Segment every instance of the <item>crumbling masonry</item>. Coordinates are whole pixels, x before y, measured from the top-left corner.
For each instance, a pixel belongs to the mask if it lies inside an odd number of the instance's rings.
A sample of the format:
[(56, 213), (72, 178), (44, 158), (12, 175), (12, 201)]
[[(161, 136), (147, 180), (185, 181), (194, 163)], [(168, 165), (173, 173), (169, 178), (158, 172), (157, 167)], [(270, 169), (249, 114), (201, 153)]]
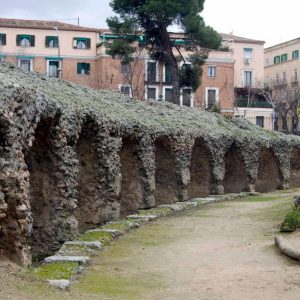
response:
[(8, 64), (0, 62), (0, 147), (0, 190), (0, 243), (3, 254), (23, 265), (29, 265), (33, 258), (41, 258), (56, 251), (64, 241), (75, 238), (78, 233), (134, 212), (139, 209), (146, 209), (161, 204), (187, 200), (193, 197), (234, 192), (251, 191), (263, 192), (300, 185), (300, 138), (267, 131), (251, 125), (242, 119), (228, 120), (219, 115), (200, 110), (175, 106), (171, 104), (133, 101), (117, 93), (88, 89), (66, 82), (48, 78), (35, 74), (28, 74)]

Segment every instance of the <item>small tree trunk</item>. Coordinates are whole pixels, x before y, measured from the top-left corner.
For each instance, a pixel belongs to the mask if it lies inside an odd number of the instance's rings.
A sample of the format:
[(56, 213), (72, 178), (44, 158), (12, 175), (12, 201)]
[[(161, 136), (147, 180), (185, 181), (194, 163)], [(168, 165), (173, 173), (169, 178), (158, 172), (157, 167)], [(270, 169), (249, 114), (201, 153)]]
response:
[(172, 77), (173, 93), (173, 100), (172, 102), (179, 105), (180, 103), (180, 85), (179, 70), (176, 58), (173, 52), (173, 47), (171, 42), (170, 39), (169, 33), (167, 32), (167, 28), (162, 24), (158, 24), (159, 26), (159, 30), (162, 37), (163, 45), (163, 51), (165, 55), (165, 63), (167, 63), (170, 65)]

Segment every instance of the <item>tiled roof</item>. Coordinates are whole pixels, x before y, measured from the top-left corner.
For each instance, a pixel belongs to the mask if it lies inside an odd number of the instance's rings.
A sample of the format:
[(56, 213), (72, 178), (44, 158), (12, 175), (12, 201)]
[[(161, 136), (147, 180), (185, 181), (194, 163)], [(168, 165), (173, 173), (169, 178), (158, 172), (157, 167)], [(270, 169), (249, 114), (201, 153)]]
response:
[(101, 32), (105, 30), (101, 29), (93, 28), (79, 26), (61, 22), (57, 21), (34, 20), (15, 19), (1, 18), (0, 18), (0, 27), (20, 28), (39, 29), (51, 29), (57, 28), (58, 30), (65, 31), (71, 31), (92, 32)]
[(259, 44), (263, 44), (262, 45), (266, 42), (259, 40), (252, 39), (236, 36), (231, 34), (227, 34), (221, 33), (220, 34), (223, 40), (233, 40), (234, 42), (241, 43)]

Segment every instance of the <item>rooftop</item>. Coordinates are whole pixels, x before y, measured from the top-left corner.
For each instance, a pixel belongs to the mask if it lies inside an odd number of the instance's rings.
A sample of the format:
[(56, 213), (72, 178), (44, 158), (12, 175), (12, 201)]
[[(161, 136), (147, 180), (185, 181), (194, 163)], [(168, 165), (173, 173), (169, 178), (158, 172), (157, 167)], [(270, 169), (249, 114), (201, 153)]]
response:
[(244, 43), (257, 44), (261, 44), (261, 45), (265, 44), (265, 41), (258, 40), (252, 39), (236, 36), (232, 34), (230, 34), (220, 33), (221, 36), (223, 40), (232, 41), (238, 43)]
[(95, 32), (100, 33), (104, 31), (103, 29), (86, 27), (65, 23), (57, 21), (37, 20), (14, 19), (5, 18), (0, 18), (0, 27), (18, 28), (39, 29), (44, 29), (44, 30), (56, 28), (59, 30), (64, 31), (72, 31), (91, 32)]

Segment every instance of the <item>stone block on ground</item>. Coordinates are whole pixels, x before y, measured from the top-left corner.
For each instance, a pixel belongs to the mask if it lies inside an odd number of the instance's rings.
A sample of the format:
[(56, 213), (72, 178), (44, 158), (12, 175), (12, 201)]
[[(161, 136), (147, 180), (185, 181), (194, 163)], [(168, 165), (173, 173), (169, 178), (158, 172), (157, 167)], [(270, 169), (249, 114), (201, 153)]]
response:
[(59, 289), (64, 290), (68, 288), (69, 288), (71, 282), (68, 280), (48, 280), (48, 283), (52, 286)]
[(85, 264), (89, 262), (90, 258), (87, 256), (66, 256), (54, 255), (56, 256), (51, 256), (44, 259), (45, 264), (46, 263), (63, 262), (75, 262), (81, 264)]
[(127, 218), (131, 220), (136, 220), (142, 222), (152, 221), (158, 219), (158, 216), (156, 215), (128, 215)]

